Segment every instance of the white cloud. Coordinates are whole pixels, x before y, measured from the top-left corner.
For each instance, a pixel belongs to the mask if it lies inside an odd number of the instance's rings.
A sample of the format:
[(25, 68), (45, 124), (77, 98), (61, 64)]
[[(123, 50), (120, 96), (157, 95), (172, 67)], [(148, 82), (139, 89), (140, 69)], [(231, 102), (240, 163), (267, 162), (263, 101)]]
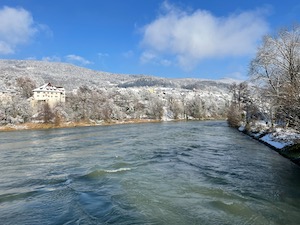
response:
[(82, 65), (86, 65), (91, 64), (93, 63), (80, 56), (72, 54), (65, 56), (66, 61), (73, 63), (78, 63)]
[(159, 17), (143, 28), (143, 39), (141, 43), (145, 50), (141, 57), (141, 62), (151, 61), (159, 56), (175, 56), (180, 67), (187, 70), (191, 70), (202, 60), (207, 59), (236, 56), (242, 56), (249, 55), (255, 52), (258, 42), (266, 32), (270, 29), (264, 17), (265, 12), (259, 10), (253, 11), (249, 11), (233, 14), (226, 17), (217, 17), (205, 10), (197, 10), (193, 12), (189, 12), (181, 10), (165, 2), (163, 5), (165, 11)]
[(247, 75), (244, 74), (244, 73), (237, 71), (235, 72), (233, 72), (224, 76), (227, 78), (229, 78), (239, 80), (246, 80), (248, 78)]
[(10, 54), (14, 52), (15, 51), (11, 48), (13, 47), (11, 46), (7, 43), (3, 41), (0, 40), (0, 54)]
[(107, 57), (110, 55), (107, 53), (98, 53), (98, 57), (100, 58)]
[(146, 51), (144, 52), (143, 52), (140, 59), (142, 63), (147, 63), (151, 61), (152, 61), (158, 57), (155, 56), (157, 55), (150, 51)]
[(134, 52), (131, 50), (128, 51), (123, 53), (122, 54), (123, 57), (129, 59), (127, 58), (132, 58), (134, 56)]
[(27, 60), (33, 60), (33, 61), (37, 60), (37, 58), (33, 56), (25, 58)]
[(38, 30), (38, 26), (35, 23), (30, 13), (22, 8), (13, 8), (4, 6), (6, 7), (0, 8), (0, 54), (13, 54), (19, 45), (28, 43), (34, 35)]
[(167, 59), (162, 59), (161, 61), (160, 59), (160, 64), (164, 66), (170, 66), (172, 63), (172, 61)]
[(56, 55), (50, 56), (46, 56), (42, 57), (41, 61), (56, 62), (66, 62), (79, 65), (85, 65), (94, 64), (90, 61), (89, 61), (82, 57), (77, 55), (71, 54), (61, 57)]
[(42, 61), (55, 62), (61, 62), (61, 58), (57, 56), (53, 55), (55, 56), (47, 56), (42, 58)]
[(172, 65), (172, 61), (168, 59), (164, 58), (157, 54), (153, 52), (149, 51), (144, 51), (146, 52), (143, 52), (140, 58), (141, 63), (145, 64), (147, 63), (151, 63), (157, 65), (161, 65), (166, 67)]

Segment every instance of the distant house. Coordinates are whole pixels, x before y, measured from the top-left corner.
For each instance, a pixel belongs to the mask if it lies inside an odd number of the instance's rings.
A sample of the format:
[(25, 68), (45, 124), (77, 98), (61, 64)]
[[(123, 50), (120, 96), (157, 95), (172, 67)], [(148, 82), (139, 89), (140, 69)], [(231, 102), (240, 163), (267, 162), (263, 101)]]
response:
[(31, 103), (33, 107), (35, 107), (42, 103), (48, 103), (50, 107), (54, 107), (57, 103), (64, 103), (65, 101), (65, 89), (62, 87), (58, 87), (54, 86), (50, 83), (47, 83), (33, 90), (33, 95), (31, 98)]

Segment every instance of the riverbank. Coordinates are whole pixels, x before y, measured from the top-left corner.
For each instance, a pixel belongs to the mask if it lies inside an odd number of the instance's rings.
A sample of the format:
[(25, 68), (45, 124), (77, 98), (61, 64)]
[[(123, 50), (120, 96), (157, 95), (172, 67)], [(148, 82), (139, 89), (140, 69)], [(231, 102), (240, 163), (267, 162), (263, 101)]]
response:
[(95, 126), (104, 126), (122, 124), (129, 124), (148, 123), (152, 123), (161, 122), (160, 120), (148, 119), (137, 119), (133, 120), (115, 121), (105, 122), (96, 122), (90, 121), (70, 122), (63, 122), (59, 124), (49, 123), (35, 123), (33, 122), (21, 124), (9, 124), (4, 126), (0, 126), (0, 132), (3, 131), (7, 131), (28, 130), (38, 130), (47, 129), (68, 128), (80, 127)]
[(29, 130), (52, 129), (63, 128), (84, 127), (91, 126), (108, 126), (113, 125), (130, 124), (151, 123), (170, 122), (191, 121), (195, 121), (216, 120), (227, 120), (224, 118), (206, 118), (204, 119), (174, 119), (170, 120), (148, 119), (142, 119), (120, 120), (113, 120), (109, 122), (102, 121), (98, 122), (92, 121), (67, 122), (62, 122), (58, 125), (53, 123), (34, 123), (34, 122), (19, 124), (9, 124), (4, 126), (0, 126), (0, 132), (3, 131)]
[(266, 125), (262, 123), (256, 122), (258, 123), (253, 124), (247, 128), (245, 126), (241, 126), (237, 129), (242, 132), (248, 135), (254, 139), (266, 145), (274, 150), (284, 157), (290, 160), (300, 166), (300, 134), (298, 131), (288, 128), (274, 128), (272, 129)]

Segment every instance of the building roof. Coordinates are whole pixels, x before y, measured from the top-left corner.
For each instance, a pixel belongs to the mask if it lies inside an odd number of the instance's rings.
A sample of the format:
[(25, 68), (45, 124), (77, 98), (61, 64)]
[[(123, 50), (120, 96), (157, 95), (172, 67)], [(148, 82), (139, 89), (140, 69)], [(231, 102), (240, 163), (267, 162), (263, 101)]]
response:
[(43, 91), (52, 92), (50, 91), (55, 92), (60, 92), (65, 91), (63, 87), (56, 87), (51, 84), (51, 83), (47, 83), (33, 90), (33, 92), (39, 92)]

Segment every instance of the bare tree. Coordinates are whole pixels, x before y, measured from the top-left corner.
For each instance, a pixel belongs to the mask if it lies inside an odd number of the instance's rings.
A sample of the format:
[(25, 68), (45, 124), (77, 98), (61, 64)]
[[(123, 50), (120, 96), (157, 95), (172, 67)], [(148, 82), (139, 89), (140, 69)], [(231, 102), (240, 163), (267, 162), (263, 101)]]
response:
[(286, 123), (295, 126), (300, 125), (300, 77), (300, 27), (295, 25), (291, 30), (283, 29), (275, 37), (269, 36), (265, 37), (262, 45), (258, 50), (256, 56), (252, 61), (250, 67), (250, 77), (260, 88), (262, 94), (268, 102), (273, 116), (283, 118)]
[(239, 109), (238, 105), (236, 103), (232, 102), (228, 111), (227, 117), (227, 121), (229, 125), (229, 126), (234, 127), (238, 127), (240, 126), (240, 122), (244, 119), (242, 117), (242, 113)]
[(21, 93), (24, 98), (28, 98), (32, 96), (33, 94), (32, 90), (35, 88), (36, 88), (36, 83), (31, 79), (27, 77), (18, 77), (16, 80), (17, 85), (20, 89)]
[(54, 114), (52, 111), (52, 110), (47, 102), (45, 103), (44, 104), (42, 108), (41, 116), (42, 116), (44, 124), (45, 123), (51, 123), (54, 118), (55, 115)]

